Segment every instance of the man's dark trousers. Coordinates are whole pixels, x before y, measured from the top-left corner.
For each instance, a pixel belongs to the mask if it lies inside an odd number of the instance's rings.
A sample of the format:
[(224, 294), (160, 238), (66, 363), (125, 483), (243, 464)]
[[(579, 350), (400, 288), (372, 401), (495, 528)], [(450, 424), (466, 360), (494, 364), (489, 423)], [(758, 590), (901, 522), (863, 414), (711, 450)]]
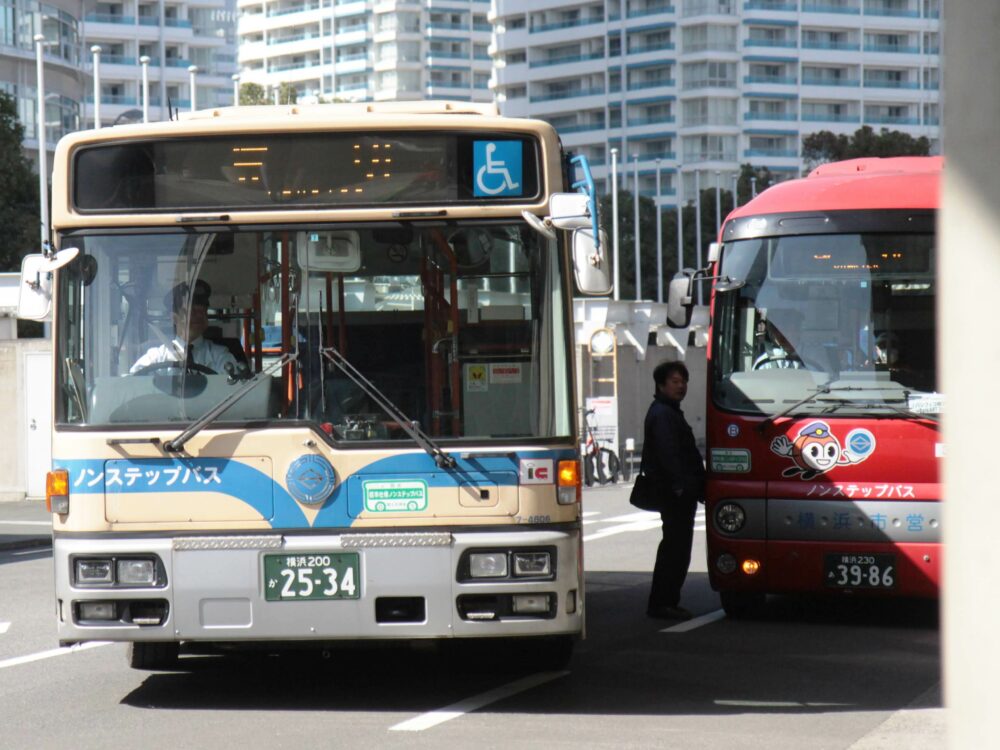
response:
[(649, 608), (676, 607), (680, 600), (681, 589), (686, 577), (691, 557), (694, 521), (698, 500), (681, 497), (670, 497), (667, 508), (661, 512), (663, 535), (658, 547), (654, 569), (649, 600)]

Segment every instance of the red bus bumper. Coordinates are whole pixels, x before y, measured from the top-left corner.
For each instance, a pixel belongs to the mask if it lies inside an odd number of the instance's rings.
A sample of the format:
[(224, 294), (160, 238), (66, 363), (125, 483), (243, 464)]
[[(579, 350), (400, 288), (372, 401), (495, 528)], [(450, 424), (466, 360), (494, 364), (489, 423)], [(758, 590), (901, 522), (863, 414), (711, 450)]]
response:
[[(943, 546), (938, 543), (893, 543), (741, 540), (715, 538), (708, 543), (708, 566), (711, 585), (714, 590), (753, 593), (818, 593), (933, 598), (939, 597)], [(720, 572), (730, 567), (721, 556), (729, 554), (736, 560), (733, 572)]]

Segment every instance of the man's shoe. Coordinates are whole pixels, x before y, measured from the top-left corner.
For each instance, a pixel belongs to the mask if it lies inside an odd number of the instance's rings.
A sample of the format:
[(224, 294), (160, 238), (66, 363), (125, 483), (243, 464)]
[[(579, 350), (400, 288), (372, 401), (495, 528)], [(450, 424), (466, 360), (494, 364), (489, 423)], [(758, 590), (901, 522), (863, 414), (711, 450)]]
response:
[(676, 606), (657, 606), (647, 608), (647, 616), (656, 619), (685, 621), (692, 619), (693, 615), (690, 611), (682, 607)]

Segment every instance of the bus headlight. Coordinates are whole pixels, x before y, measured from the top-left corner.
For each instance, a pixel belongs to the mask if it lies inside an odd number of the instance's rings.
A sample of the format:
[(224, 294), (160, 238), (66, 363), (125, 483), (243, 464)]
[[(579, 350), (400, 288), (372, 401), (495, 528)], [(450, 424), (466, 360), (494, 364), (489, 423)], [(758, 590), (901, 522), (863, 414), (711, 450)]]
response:
[(122, 559), (117, 561), (117, 581), (120, 585), (133, 586), (150, 586), (156, 584), (156, 568), (153, 560), (147, 559)]
[(500, 551), (495, 552), (483, 552), (469, 554), (469, 573), (472, 578), (497, 578), (506, 577), (508, 572), (507, 553)]
[(113, 569), (111, 559), (77, 559), (75, 562), (75, 574), (76, 582), (81, 585), (104, 584), (112, 583), (113, 580), (112, 575)]
[(515, 551), (512, 556), (513, 558), (513, 576), (520, 577), (549, 576), (551, 572), (551, 559), (548, 552), (523, 552)]
[(746, 520), (746, 515), (744, 510), (739, 504), (732, 502), (726, 502), (717, 507), (715, 514), (715, 519), (717, 527), (722, 531), (726, 533), (733, 534), (739, 531), (744, 527)]

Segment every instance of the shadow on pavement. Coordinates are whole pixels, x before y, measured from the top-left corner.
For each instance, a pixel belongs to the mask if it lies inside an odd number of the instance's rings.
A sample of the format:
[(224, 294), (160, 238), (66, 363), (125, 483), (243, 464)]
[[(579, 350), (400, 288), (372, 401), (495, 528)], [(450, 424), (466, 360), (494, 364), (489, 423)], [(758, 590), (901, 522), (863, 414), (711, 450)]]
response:
[[(587, 575), (588, 639), (578, 644), (565, 678), (490, 706), (490, 712), (646, 715), (724, 715), (773, 712), (808, 713), (890, 711), (904, 708), (940, 680), (939, 636), (936, 603), (879, 600), (771, 598), (758, 619), (735, 621), (723, 619), (684, 633), (661, 632), (673, 623), (647, 619), (643, 612), (650, 574), (634, 572), (592, 572)], [(439, 709), (539, 670), (513, 643), (480, 643), (454, 649), (429, 643), (415, 647), (354, 645), (332, 649), (326, 657), (316, 652), (182, 657), (177, 672), (149, 674), (140, 687), (123, 698), (123, 703), (140, 708), (168, 708), (422, 712)], [(705, 593), (689, 602), (698, 615), (718, 609), (718, 603), (703, 574), (692, 574), (687, 589)]]

